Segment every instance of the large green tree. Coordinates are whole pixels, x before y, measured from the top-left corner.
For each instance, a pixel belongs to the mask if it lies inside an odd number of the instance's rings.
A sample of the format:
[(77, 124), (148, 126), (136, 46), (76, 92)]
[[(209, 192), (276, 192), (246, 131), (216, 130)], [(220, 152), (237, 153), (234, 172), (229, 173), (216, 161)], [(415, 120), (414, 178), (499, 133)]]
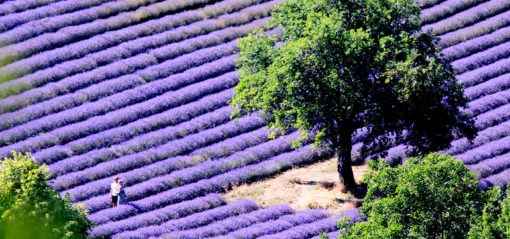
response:
[(48, 186), (46, 181), (48, 177), (47, 169), (37, 164), (37, 162), (26, 154), (14, 153), (13, 158), (6, 158), (1, 162), (0, 169), (0, 239), (60, 239), (64, 238), (69, 239), (74, 239), (87, 238), (87, 232), (93, 225), (86, 217), (86, 213), (81, 206), (77, 208), (70, 203), (69, 198), (63, 198), (53, 189)]
[(315, 137), (315, 145), (335, 148), (338, 156), (338, 172), (345, 191), (356, 191), (351, 165), (352, 136), (358, 128), (366, 127), (366, 131), (361, 138), (365, 143), (365, 150), (389, 142), (405, 142), (416, 147), (416, 151), (427, 152), (445, 148), (454, 137), (467, 136), (471, 139), (475, 134), (473, 123), (469, 116), (460, 112), (458, 107), (464, 107), (466, 103), (461, 85), (455, 80), (452, 68), (441, 56), (435, 45), (437, 39), (429, 33), (420, 32), (419, 20), (420, 8), (411, 0), (295, 0), (282, 3), (273, 13), (272, 25), (281, 29), (281, 34), (272, 37), (261, 33), (251, 35), (239, 41), (238, 75), (240, 80), (231, 103), (234, 107), (233, 116), (239, 116), (261, 110), (270, 127), (286, 129), (291, 127), (301, 129), (309, 136)]

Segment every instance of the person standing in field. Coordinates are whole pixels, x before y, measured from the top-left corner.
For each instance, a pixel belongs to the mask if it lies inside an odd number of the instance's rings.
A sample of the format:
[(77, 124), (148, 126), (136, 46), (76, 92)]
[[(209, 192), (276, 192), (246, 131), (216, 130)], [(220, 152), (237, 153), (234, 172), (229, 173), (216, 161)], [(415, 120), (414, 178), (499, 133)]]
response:
[(114, 178), (114, 182), (111, 184), (110, 197), (112, 201), (113, 207), (116, 207), (118, 202), (118, 196), (121, 190), (121, 186), (118, 181), (119, 181), (118, 177), (117, 176)]
[(125, 202), (126, 195), (125, 192), (124, 187), (125, 189), (124, 183), (123, 185), (123, 180), (119, 180), (120, 190), (119, 194), (118, 195), (118, 205), (124, 204)]

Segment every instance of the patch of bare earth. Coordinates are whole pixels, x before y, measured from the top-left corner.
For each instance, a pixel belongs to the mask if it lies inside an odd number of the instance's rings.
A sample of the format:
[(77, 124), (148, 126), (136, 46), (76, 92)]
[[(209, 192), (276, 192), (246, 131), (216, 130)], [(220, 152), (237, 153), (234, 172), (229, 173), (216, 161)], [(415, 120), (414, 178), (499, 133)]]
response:
[[(292, 169), (268, 179), (249, 184), (245, 184), (235, 187), (226, 193), (227, 202), (231, 202), (243, 198), (248, 198), (257, 202), (261, 207), (265, 207), (280, 204), (288, 204), (298, 211), (313, 208), (320, 208), (328, 210), (332, 215), (336, 215), (345, 210), (359, 206), (360, 200), (353, 195), (341, 193), (338, 187), (339, 182), (336, 164), (337, 158), (332, 159), (320, 162), (304, 167)], [(356, 182), (360, 183), (363, 175), (368, 171), (368, 167), (364, 164), (359, 166), (353, 166), (353, 170)]]

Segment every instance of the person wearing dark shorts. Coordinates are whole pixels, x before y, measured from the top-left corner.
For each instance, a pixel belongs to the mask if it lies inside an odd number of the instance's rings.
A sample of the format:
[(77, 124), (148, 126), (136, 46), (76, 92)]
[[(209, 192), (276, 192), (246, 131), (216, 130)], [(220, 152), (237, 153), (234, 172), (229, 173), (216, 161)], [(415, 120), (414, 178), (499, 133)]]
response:
[(110, 197), (111, 198), (113, 207), (116, 207), (118, 202), (118, 196), (121, 190), (121, 186), (118, 181), (119, 180), (118, 177), (115, 177), (114, 180), (115, 181), (111, 184)]

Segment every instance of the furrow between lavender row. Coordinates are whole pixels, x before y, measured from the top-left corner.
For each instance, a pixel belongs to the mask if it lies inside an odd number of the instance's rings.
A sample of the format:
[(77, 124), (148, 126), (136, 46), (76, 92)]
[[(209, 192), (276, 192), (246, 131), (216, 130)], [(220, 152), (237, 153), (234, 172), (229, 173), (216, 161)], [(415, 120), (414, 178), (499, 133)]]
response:
[(477, 172), (479, 177), (482, 178), (486, 178), (491, 176), (492, 175), (496, 175), (500, 173), (509, 168), (510, 168), (510, 163), (508, 159), (510, 158), (510, 154), (508, 151), (507, 153), (496, 156), (492, 158), (486, 159), (476, 164), (468, 165), (469, 168)]
[(506, 11), (495, 16), (491, 17), (479, 22), (474, 24), (439, 36), (441, 40), (439, 41), (438, 45), (441, 47), (446, 48), (477, 37), (487, 34), (491, 33), (501, 28), (506, 27), (510, 25), (510, 11)]
[[(139, 229), (135, 231), (127, 231), (113, 236), (113, 238), (146, 238), (153, 236), (160, 235), (171, 230), (183, 230), (203, 226), (219, 220), (252, 212), (257, 212), (259, 209), (255, 202), (247, 199), (240, 199), (242, 200), (235, 201), (229, 204), (199, 213), (193, 214), (186, 217), (166, 222), (159, 226), (151, 226)], [(285, 210), (282, 210), (282, 206), (278, 206), (274, 208), (281, 211), (281, 213), (285, 213)]]
[[(495, 89), (490, 89), (496, 91), (496, 93), (491, 94), (478, 99), (472, 101), (467, 104), (468, 108), (462, 110), (465, 112), (475, 116), (497, 108), (506, 104), (510, 104), (510, 87), (504, 87), (500, 87), (499, 91)], [(505, 83), (510, 86), (510, 78), (507, 78)], [(492, 87), (496, 87), (499, 85), (492, 85)]]
[[(153, 147), (159, 146), (173, 140), (225, 123), (229, 121), (230, 111), (227, 101), (231, 98), (232, 92), (227, 91), (207, 96), (198, 101), (179, 107), (164, 112), (147, 118), (140, 119), (132, 123), (125, 126), (111, 129), (92, 136), (90, 139), (94, 142), (105, 140), (103, 144), (107, 146), (106, 148), (100, 148), (81, 154), (74, 155), (63, 146), (62, 148), (58, 147), (46, 152), (49, 156), (38, 160), (40, 163), (50, 159), (48, 157), (58, 153), (62, 155), (62, 160), (49, 165), (49, 170), (52, 175), (57, 176), (94, 166), (99, 163), (107, 161), (123, 156), (143, 151)], [(117, 144), (107, 141), (111, 137), (116, 138), (118, 142)], [(138, 132), (148, 131), (144, 135)], [(134, 134), (139, 136), (129, 139)], [(87, 141), (87, 136), (83, 141)], [(35, 158), (39, 154), (34, 154)]]
[(471, 144), (468, 139), (464, 138), (459, 139), (452, 141), (449, 149), (439, 152), (451, 155), (456, 155), (461, 154), (466, 151), (483, 145), (492, 141), (500, 139), (504, 137), (510, 136), (510, 121), (506, 121), (498, 125), (484, 129), (484, 130), (479, 131), (477, 136)]
[(439, 21), (446, 17), (447, 17), (484, 2), (489, 0), (447, 0), (431, 7), (426, 9), (423, 9), (420, 16), (420, 25), (423, 25)]
[(314, 222), (297, 226), (276, 234), (268, 235), (260, 237), (260, 239), (279, 239), (283, 238), (288, 239), (307, 239), (315, 236), (323, 232), (331, 232), (339, 229), (337, 223), (341, 219), (347, 216), (350, 217), (353, 222), (358, 222), (364, 220), (364, 218), (358, 215), (358, 209), (352, 209), (344, 212), (334, 217), (324, 219)]
[[(88, 182), (100, 179), (116, 174), (124, 172), (175, 156), (189, 153), (197, 148), (206, 146), (220, 141), (260, 127), (265, 123), (255, 117), (247, 117), (241, 121), (246, 125), (241, 125), (237, 122), (231, 122), (191, 135), (185, 137), (138, 153), (127, 155), (97, 164), (93, 167), (89, 167), (81, 171), (74, 172), (60, 176), (55, 179), (55, 184), (62, 184), (62, 188), (68, 188)], [(192, 162), (194, 160), (187, 160)]]
[[(109, 64), (122, 59), (132, 57), (158, 47), (165, 49), (170, 44), (223, 29), (221, 32), (213, 34), (209, 34), (214, 44), (218, 44), (220, 37), (226, 40), (232, 40), (238, 35), (246, 35), (242, 32), (250, 31), (255, 25), (265, 26), (263, 22), (257, 21), (244, 27), (224, 29), (248, 23), (254, 20), (268, 16), (275, 2), (270, 2), (249, 7), (227, 15), (222, 15), (213, 19), (200, 19), (188, 25), (183, 25), (188, 21), (184, 21), (177, 15), (170, 15), (168, 20), (133, 29), (127, 28), (116, 34), (107, 32), (111, 37), (96, 37), (37, 55), (11, 64), (0, 69), (6, 75), (20, 78), (0, 85), (0, 99), (13, 94), (17, 94), (44, 84), (48, 82), (53, 82), (63, 78)], [(160, 61), (175, 57), (179, 52), (173, 51), (174, 55), (163, 56), (157, 56)], [(194, 50), (186, 43), (184, 50), (180, 54)], [(126, 36), (143, 34), (150, 35), (143, 37), (126, 38)], [(258, 2), (262, 0), (249, 0), (246, 4)], [(40, 70), (33, 74), (22, 76), (39, 69)], [(98, 43), (97, 41), (103, 42), (110, 38), (115, 38), (104, 43)], [(169, 24), (178, 28), (169, 27)], [(171, 48), (182, 46), (182, 44)], [(50, 67), (49, 69), (40, 69)]]
[(506, 189), (510, 180), (510, 172), (509, 165), (507, 164), (510, 153), (505, 154), (500, 156), (492, 159), (483, 167), (487, 170), (494, 170), (501, 171), (498, 173), (479, 180), (479, 185), (481, 189), (486, 190), (493, 186), (499, 186)]
[[(49, 19), (42, 19), (30, 22), (13, 29), (0, 34), (0, 45), (3, 53), (0, 58), (12, 61), (23, 57), (27, 57), (35, 53), (47, 50), (108, 31), (115, 30), (131, 25), (140, 23), (189, 8), (201, 6), (210, 2), (213, 0), (195, 0), (189, 1), (183, 0), (158, 2), (153, 4), (150, 0), (133, 1), (125, 0), (109, 2), (98, 6), (67, 14), (56, 16)], [(111, 16), (110, 13), (117, 14)]]
[(490, 1), (483, 3), (464, 11), (447, 18), (431, 24), (422, 26), (423, 31), (432, 30), (432, 34), (438, 35), (442, 35), (448, 32), (451, 32), (455, 30), (460, 29), (473, 24), (479, 21), (505, 11), (510, 8), (510, 3), (506, 0), (490, 0)]
[[(87, 110), (81, 114), (76, 114), (74, 110), (69, 110), (55, 115), (51, 117), (51, 121), (45, 117), (38, 120), (32, 121), (28, 124), (17, 126), (6, 131), (0, 132), (0, 145), (10, 145), (1, 149), (0, 152), (8, 151), (11, 149), (33, 152), (58, 144), (63, 144), (73, 140), (111, 128), (123, 125), (142, 117), (146, 117), (183, 104), (194, 101), (206, 95), (233, 87), (238, 81), (237, 77), (235, 72), (230, 72), (214, 78), (187, 86), (175, 91), (170, 91), (150, 99), (118, 109), (114, 106), (118, 101), (122, 102), (123, 100), (118, 98), (114, 98), (110, 101), (104, 101), (82, 106)], [(95, 109), (100, 110), (102, 108), (113, 108), (115, 111), (108, 111), (104, 114), (92, 117), (87, 117), (86, 113)], [(84, 117), (84, 121), (74, 123), (72, 120), (81, 116)], [(31, 136), (45, 131), (49, 133), (32, 137)]]
[(484, 82), (488, 80), (510, 72), (510, 58), (505, 58), (507, 59), (502, 59), (495, 62), (489, 65), (483, 66), (471, 71), (466, 72), (455, 77), (461, 82), (467, 87), (470, 87)]
[[(13, 67), (8, 67), (12, 70), (6, 72), (7, 79), (17, 78), (25, 73), (33, 71), (36, 66), (46, 65), (40, 60), (45, 60), (53, 64), (66, 60), (78, 58), (90, 53), (114, 46), (127, 41), (164, 32), (175, 28), (180, 27), (209, 18), (208, 13), (212, 14), (211, 17), (219, 16), (228, 13), (246, 8), (237, 14), (228, 15), (221, 19), (226, 23), (223, 27), (237, 23), (241, 18), (241, 23), (247, 15), (249, 19), (268, 16), (271, 9), (278, 0), (265, 4), (261, 4), (250, 7), (249, 6), (265, 0), (228, 0), (216, 4), (205, 7), (204, 9), (184, 12), (173, 15), (170, 15), (141, 24), (128, 27), (115, 31), (106, 32), (104, 35), (98, 35), (88, 40), (78, 42), (65, 47), (57, 49), (52, 53), (43, 53), (36, 59), (26, 60), (35, 64), (25, 70), (19, 67), (20, 65), (15, 63)], [(21, 43), (4, 48), (15, 47), (20, 48), (16, 50), (5, 49), (12, 53), (32, 50), (39, 53), (43, 49), (32, 49), (27, 46), (33, 40), (37, 40), (38, 37)], [(40, 37), (55, 38), (47, 40), (50, 41), (60, 42), (64, 39), (58, 39), (61, 33), (44, 34)], [(96, 27), (91, 30), (96, 30), (97, 26), (92, 26), (81, 29), (84, 26), (76, 26), (77, 33), (88, 34), (87, 29), (91, 27)], [(99, 65), (102, 61), (99, 56), (93, 56), (94, 60), (99, 58)], [(41, 47), (40, 44), (34, 44), (33, 48)], [(153, 39), (161, 41), (161, 37), (166, 35), (159, 35), (159, 38)], [(161, 46), (165, 43), (157, 43)], [(65, 35), (61, 37), (66, 37), (69, 35)]]
[[(0, 17), (0, 31), (4, 32), (25, 23), (44, 18), (45, 21), (51, 21), (52, 17), (80, 10), (96, 6), (107, 2), (107, 0), (69, 0), (65, 1), (45, 0), (44, 2), (52, 3), (45, 6), (37, 7), (41, 1), (36, 1), (33, 0), (29, 1), (10, 1), (9, 7), (5, 4), (0, 5), (0, 13), (9, 12), (12, 14)], [(108, 13), (99, 11), (97, 16), (100, 17), (100, 15), (106, 16), (117, 13), (116, 12)], [(16, 11), (27, 9), (26, 11), (16, 12)], [(38, 8), (29, 9), (31, 6)], [(25, 27), (34, 24), (27, 24)], [(41, 19), (39, 22), (43, 22)]]
[[(185, 185), (194, 183), (197, 181), (213, 177), (245, 166), (259, 163), (269, 158), (286, 152), (292, 149), (291, 141), (297, 138), (298, 132), (271, 142), (266, 142), (233, 154), (225, 158), (218, 160), (208, 161), (173, 172), (167, 175), (156, 177), (135, 185), (126, 188), (133, 194), (130, 200), (136, 200), (165, 191), (180, 187)], [(76, 190), (70, 190), (60, 193), (64, 194), (70, 191), (72, 199), (87, 199), (77, 203), (84, 203), (95, 212), (109, 207), (109, 202), (104, 199), (108, 197), (108, 184), (101, 189), (95, 183), (90, 187), (81, 187)], [(86, 190), (88, 189), (94, 190), (94, 194)], [(104, 195), (94, 196), (101, 193)]]
[[(323, 210), (312, 209), (299, 212), (295, 214), (282, 216), (276, 220), (256, 224), (241, 228), (235, 227), (237, 228), (228, 227), (228, 224), (224, 226), (219, 221), (217, 226), (213, 224), (213, 225), (188, 231), (182, 233), (176, 232), (176, 235), (182, 236), (183, 239), (195, 239), (216, 236), (217, 239), (221, 238), (224, 239), (237, 239), (241, 238), (246, 239), (254, 239), (263, 235), (274, 234), (291, 228), (297, 226), (314, 222), (328, 217), (328, 213)], [(170, 235), (170, 238), (179, 238), (176, 236)]]
[(506, 42), (490, 48), (486, 50), (452, 62), (452, 66), (453, 66), (457, 74), (461, 74), (465, 72), (474, 70), (483, 66), (491, 64), (499, 60), (507, 58), (510, 56), (510, 42)]
[(169, 228), (164, 224), (160, 225), (163, 231), (167, 228), (167, 232), (159, 236), (169, 239), (194, 239), (205, 238), (224, 234), (254, 225), (267, 222), (272, 222), (279, 218), (298, 218), (305, 222), (310, 222), (327, 217), (328, 214), (322, 210), (310, 210), (293, 215), (294, 211), (289, 205), (276, 205), (249, 213), (227, 218), (201, 227), (191, 229), (176, 231), (172, 230), (173, 228)]
[(1, 3), (0, 6), (0, 16), (5, 16), (10, 14), (17, 13), (35, 8), (40, 7), (42, 7), (52, 3), (60, 1), (61, 0), (28, 0), (24, 1), (6, 1)]
[[(131, 230), (156, 224), (160, 224), (167, 221), (188, 216), (192, 214), (201, 212), (212, 209), (225, 204), (224, 197), (222, 194), (208, 194), (208, 195), (168, 206), (155, 211), (151, 211), (146, 213), (142, 213), (127, 219), (108, 223), (111, 218), (95, 218), (89, 215), (89, 219), (99, 225), (94, 227), (89, 234), (91, 238), (96, 238), (102, 236), (110, 236), (127, 230)], [(119, 205), (119, 207), (130, 206), (128, 203), (123, 205)]]
[(474, 38), (443, 49), (442, 52), (448, 60), (454, 61), (461, 58), (466, 57), (477, 52), (483, 51), (491, 47), (510, 41), (510, 27), (504, 27), (491, 33)]
[(132, 202), (138, 209), (131, 207), (122, 207), (105, 209), (100, 211), (94, 211), (89, 217), (95, 218), (108, 217), (118, 220), (126, 218), (138, 212), (146, 212), (156, 210), (162, 207), (194, 198), (211, 193), (221, 192), (235, 185), (266, 177), (297, 165), (311, 163), (317, 160), (331, 156), (331, 152), (317, 147), (312, 153), (312, 145), (307, 145), (291, 152), (282, 154), (271, 158), (260, 163), (243, 167), (214, 177), (176, 188)]
[[(164, 187), (174, 187), (191, 180), (195, 180), (199, 177), (209, 177), (208, 174), (215, 174), (214, 170), (205, 170), (208, 172), (201, 174), (195, 170), (202, 169), (208, 165), (217, 167), (221, 164), (223, 168), (230, 166), (226, 159), (215, 161), (210, 158), (199, 155), (189, 155), (185, 156), (179, 155), (160, 160), (153, 164), (151, 164), (115, 175), (123, 178), (132, 192), (141, 191), (145, 191), (144, 196), (152, 190), (161, 190), (160, 186), (162, 182), (166, 182)], [(222, 153), (219, 156), (234, 160), (235, 159), (238, 164), (249, 163), (249, 160), (257, 160), (258, 158), (250, 154), (254, 152), (259, 153), (261, 149), (286, 150), (283, 145), (270, 145), (275, 142), (269, 142), (266, 128), (259, 128), (259, 129), (239, 135), (214, 144), (209, 148)], [(61, 194), (71, 193), (71, 199), (75, 201), (88, 199), (95, 196), (104, 194), (108, 192), (112, 177), (86, 182), (75, 187), (62, 192)], [(229, 148), (221, 149), (223, 142), (234, 143), (239, 144), (230, 146)], [(133, 193), (131, 199), (139, 198), (142, 194)], [(68, 183), (60, 181), (59, 186)], [(270, 154), (274, 152), (269, 152), (261, 155)], [(59, 183), (56, 179), (55, 184)], [(248, 157), (246, 160), (242, 157)], [(186, 173), (190, 175), (182, 175)], [(196, 178), (193, 174), (197, 174)]]
[(507, 73), (491, 79), (471, 87), (469, 87), (464, 90), (464, 94), (470, 102), (474, 102), (485, 97), (496, 94), (500, 92), (505, 91), (510, 88), (510, 73)]

